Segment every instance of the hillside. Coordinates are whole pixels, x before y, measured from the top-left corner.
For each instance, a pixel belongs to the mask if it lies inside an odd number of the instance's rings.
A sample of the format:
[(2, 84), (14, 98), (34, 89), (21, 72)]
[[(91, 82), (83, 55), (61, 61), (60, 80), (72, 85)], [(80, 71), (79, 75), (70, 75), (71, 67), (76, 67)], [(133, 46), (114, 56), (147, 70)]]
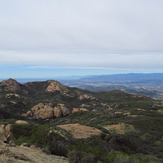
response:
[[(163, 137), (162, 139), (163, 131), (163, 102), (160, 100), (156, 100), (140, 95), (127, 93), (119, 91), (91, 92), (77, 88), (69, 87), (63, 85), (57, 81), (53, 80), (38, 82), (31, 82), (23, 84), (18, 83), (17, 80), (9, 79), (4, 81), (0, 82), (0, 124), (6, 124), (10, 123), (13, 124), (13, 134), (16, 144), (19, 145), (26, 143), (30, 145), (34, 144), (42, 149), (47, 153), (68, 157), (69, 157), (70, 162), (80, 157), (90, 160), (95, 163), (99, 160), (103, 162), (109, 162), (109, 160), (113, 162), (120, 157), (130, 160), (140, 162), (152, 160), (158, 162), (163, 160)], [(19, 120), (24, 120), (28, 123), (22, 124), (15, 124)]]

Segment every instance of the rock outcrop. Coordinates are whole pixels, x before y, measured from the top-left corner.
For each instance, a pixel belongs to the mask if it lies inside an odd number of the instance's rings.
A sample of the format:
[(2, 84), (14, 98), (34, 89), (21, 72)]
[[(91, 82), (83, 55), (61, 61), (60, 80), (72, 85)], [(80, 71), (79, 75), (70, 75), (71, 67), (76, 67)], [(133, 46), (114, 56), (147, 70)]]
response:
[(53, 109), (51, 103), (46, 104), (40, 103), (39, 104), (34, 106), (31, 110), (31, 112), (33, 116), (33, 118), (38, 119), (49, 119), (53, 117)]
[(58, 104), (53, 108), (51, 103), (40, 103), (36, 105), (31, 109), (31, 110), (24, 114), (22, 114), (22, 116), (27, 118), (28, 116), (28, 118), (41, 119), (47, 119), (54, 118), (63, 117), (70, 114), (70, 110), (67, 108), (66, 108), (64, 104)]
[(13, 133), (12, 132), (13, 126), (10, 124), (6, 125), (7, 126), (3, 125), (0, 125), (0, 141), (4, 143), (12, 144), (13, 142)]
[(33, 146), (33, 145), (29, 147), (23, 146), (10, 146), (0, 142), (0, 163), (68, 163), (68, 158), (67, 158), (60, 156), (52, 155), (48, 155), (42, 151), (42, 150), (38, 148)]
[(50, 92), (61, 91), (59, 92), (64, 93), (68, 92), (68, 89), (64, 86), (58, 82), (57, 81), (49, 80), (48, 83), (49, 84), (47, 88), (47, 91)]
[(57, 104), (56, 108), (55, 106), (54, 109), (54, 115), (55, 117), (59, 117), (63, 116), (63, 117), (70, 114), (70, 110), (67, 108), (66, 108), (64, 104)]

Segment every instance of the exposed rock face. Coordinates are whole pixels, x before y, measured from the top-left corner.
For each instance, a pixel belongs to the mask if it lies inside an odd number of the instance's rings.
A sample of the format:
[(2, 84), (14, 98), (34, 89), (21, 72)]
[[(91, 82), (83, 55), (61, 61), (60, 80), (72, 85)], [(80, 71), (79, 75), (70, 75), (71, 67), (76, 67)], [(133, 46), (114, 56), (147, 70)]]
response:
[(61, 112), (60, 108), (56, 107), (54, 109), (54, 116), (57, 117), (57, 118), (62, 116), (62, 112)]
[(31, 109), (31, 110), (24, 114), (21, 115), (24, 117), (29, 117), (37, 119), (49, 119), (53, 117), (53, 111), (52, 104), (50, 103), (42, 104), (44, 103), (40, 103), (36, 105)]
[(57, 104), (56, 108), (55, 106), (54, 109), (54, 116), (57, 117), (65, 116), (70, 114), (70, 110), (67, 108), (66, 108), (64, 104)]
[(0, 88), (4, 90), (5, 91), (7, 91), (16, 92), (21, 90), (21, 84), (16, 81), (17, 80), (11, 79), (7, 79), (9, 80), (5, 80), (1, 82), (0, 83)]
[(3, 142), (10, 144), (13, 143), (13, 136), (12, 132), (13, 126), (10, 124), (6, 125), (5, 127), (5, 125), (1, 125), (0, 128), (0, 141)]
[(39, 118), (44, 119), (49, 119), (53, 117), (53, 108), (49, 107), (50, 108), (45, 108), (41, 109), (35, 113), (36, 120), (37, 119)]
[(90, 111), (88, 109), (84, 108), (73, 108), (72, 113), (73, 113), (81, 111)]
[(40, 149), (36, 147), (33, 147), (33, 145), (29, 147), (23, 146), (9, 146), (5, 144), (1, 143), (0, 144), (0, 163), (68, 163), (68, 159), (64, 157), (52, 155), (48, 155), (45, 153)]
[(33, 111), (33, 114), (34, 118), (39, 119), (39, 118), (42, 119), (49, 119), (53, 117), (53, 109), (51, 105), (51, 103), (47, 104), (39, 103), (39, 104), (34, 106), (31, 110)]
[(70, 115), (70, 110), (67, 108), (66, 108), (64, 104), (57, 104), (57, 106), (53, 108), (51, 103), (45, 103), (47, 104), (40, 103), (36, 105), (31, 109), (31, 110), (24, 114), (22, 114), (23, 117), (27, 117), (37, 119), (48, 119), (56, 117), (56, 118), (68, 115), (69, 113)]
[(59, 91), (63, 93), (64, 92), (68, 92), (68, 89), (64, 86), (59, 83), (60, 82), (49, 80), (48, 82), (49, 84), (47, 88), (48, 93), (49, 92), (52, 92)]

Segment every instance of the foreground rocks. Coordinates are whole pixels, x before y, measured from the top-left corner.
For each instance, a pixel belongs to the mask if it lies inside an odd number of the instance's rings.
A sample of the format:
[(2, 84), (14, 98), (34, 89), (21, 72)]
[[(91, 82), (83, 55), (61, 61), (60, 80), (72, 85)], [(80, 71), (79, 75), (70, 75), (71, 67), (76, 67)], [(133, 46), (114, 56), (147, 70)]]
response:
[(68, 159), (64, 157), (52, 155), (48, 155), (45, 153), (40, 149), (34, 146), (29, 147), (23, 146), (10, 146), (7, 144), (3, 144), (5, 143), (0, 142), (0, 163), (68, 163)]
[(13, 126), (10, 124), (6, 125), (6, 126), (2, 124), (1, 126), (0, 124), (0, 142), (5, 143), (12, 144), (14, 140), (13, 141), (13, 136), (12, 132)]
[(13, 143), (13, 136), (12, 132), (13, 126), (10, 124), (6, 125), (0, 125), (0, 163), (68, 163), (68, 159), (63, 157), (52, 155), (48, 155), (41, 150), (42, 149), (35, 147), (37, 146), (31, 145), (30, 147), (22, 145), (20, 146), (15, 146)]

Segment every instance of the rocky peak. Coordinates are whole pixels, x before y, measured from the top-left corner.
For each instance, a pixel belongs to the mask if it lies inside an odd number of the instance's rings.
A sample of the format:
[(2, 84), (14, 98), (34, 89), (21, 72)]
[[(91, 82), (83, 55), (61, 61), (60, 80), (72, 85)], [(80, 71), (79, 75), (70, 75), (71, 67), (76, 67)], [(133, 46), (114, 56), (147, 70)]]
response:
[(10, 79), (2, 81), (1, 83), (0, 81), (0, 88), (6, 91), (10, 91), (14, 92), (22, 90), (21, 89), (21, 84), (19, 83), (15, 80), (10, 78)]
[(57, 81), (53, 80), (48, 80), (48, 84), (49, 84), (47, 88), (48, 93), (49, 92), (52, 92), (59, 91), (63, 93), (64, 92), (68, 92), (68, 89)]

